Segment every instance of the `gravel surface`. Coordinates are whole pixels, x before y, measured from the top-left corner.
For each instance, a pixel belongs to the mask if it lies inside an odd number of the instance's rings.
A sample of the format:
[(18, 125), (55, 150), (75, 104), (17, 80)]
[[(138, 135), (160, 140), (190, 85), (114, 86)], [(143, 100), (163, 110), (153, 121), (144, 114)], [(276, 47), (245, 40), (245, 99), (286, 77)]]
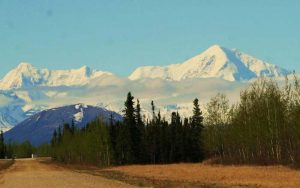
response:
[(19, 159), (8, 169), (0, 172), (0, 188), (64, 188), (95, 188), (93, 187), (102, 188), (100, 187), (107, 188), (128, 188), (133, 186), (125, 184), (121, 182), (107, 179), (99, 176), (94, 176), (89, 174), (74, 172), (65, 168), (54, 165), (41, 163), (40, 161), (32, 159)]

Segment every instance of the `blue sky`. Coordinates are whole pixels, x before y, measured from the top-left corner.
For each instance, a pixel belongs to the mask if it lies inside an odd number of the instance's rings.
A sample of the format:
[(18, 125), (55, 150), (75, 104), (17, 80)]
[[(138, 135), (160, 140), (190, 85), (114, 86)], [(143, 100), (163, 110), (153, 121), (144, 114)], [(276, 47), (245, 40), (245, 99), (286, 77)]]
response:
[(138, 66), (147, 65), (161, 65), (181, 62), (201, 52), (213, 44), (218, 44), (230, 48), (236, 48), (262, 59), (289, 69), (300, 72), (300, 1), (295, 0), (162, 0), (47, 0), (0, 0), (0, 77), (23, 61), (27, 61), (40, 68), (61, 69), (78, 68), (83, 65), (87, 65), (93, 68), (110, 71), (119, 75), (126, 76)]

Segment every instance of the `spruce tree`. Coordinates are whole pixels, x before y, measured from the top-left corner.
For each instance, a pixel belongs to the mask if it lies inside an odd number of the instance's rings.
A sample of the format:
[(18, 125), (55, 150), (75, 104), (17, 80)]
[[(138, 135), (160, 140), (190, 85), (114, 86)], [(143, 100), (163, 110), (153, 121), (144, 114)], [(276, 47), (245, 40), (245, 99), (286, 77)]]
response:
[(130, 91), (127, 96), (127, 98), (124, 104), (125, 105), (125, 109), (123, 110), (124, 116), (123, 115), (124, 121), (124, 123), (133, 127), (135, 124), (135, 117), (134, 112), (135, 114), (134, 104), (134, 100), (133, 102), (134, 97), (130, 94), (132, 93)]
[(75, 129), (75, 123), (74, 119), (72, 119), (71, 126), (71, 133), (74, 134), (75, 132), (76, 127)]
[(153, 121), (155, 121), (156, 116), (155, 115), (155, 107), (153, 99), (151, 102), (151, 106), (152, 114)]
[(51, 142), (51, 145), (54, 146), (55, 146), (55, 145), (57, 142), (57, 132), (58, 131), (54, 130), (53, 135)]
[(197, 98), (196, 99), (195, 98), (193, 102), (194, 106), (193, 110), (192, 123), (191, 121), (192, 127), (198, 127), (203, 128), (203, 120), (202, 111), (200, 110), (199, 101)]
[(176, 158), (176, 138), (177, 140), (176, 133), (176, 125), (177, 121), (176, 123), (177, 117), (176, 112), (172, 112), (171, 117), (171, 123), (169, 127), (170, 130), (169, 131), (170, 147), (169, 162), (174, 162)]
[(5, 158), (5, 146), (3, 132), (1, 129), (0, 140), (0, 157), (1, 159)]
[(141, 109), (139, 100), (137, 98), (136, 112), (135, 116), (136, 118), (136, 122), (138, 126), (143, 126), (142, 116), (141, 113)]
[(123, 111), (123, 119), (124, 119), (119, 138), (118, 142), (120, 151), (121, 152), (122, 162), (125, 163), (131, 163), (136, 162), (138, 158), (137, 158), (139, 151), (138, 152), (139, 148), (136, 144), (136, 140), (138, 132), (138, 129), (136, 125), (135, 117), (134, 100), (133, 102), (134, 97), (130, 94), (132, 93), (130, 91), (127, 96), (127, 98), (124, 104), (125, 105), (125, 109)]
[(157, 121), (158, 121), (160, 125), (161, 122), (161, 114), (160, 109), (157, 116)]
[(190, 150), (191, 146), (190, 148), (191, 145), (189, 131), (190, 129), (189, 122), (188, 118), (184, 118), (182, 130), (182, 147), (183, 151), (182, 152), (183, 156), (182, 154), (183, 161), (188, 162), (192, 161), (190, 159), (190, 154), (191, 148)]
[(60, 125), (58, 128), (57, 139), (58, 144), (60, 141), (61, 143), (62, 135), (62, 130)]
[(193, 162), (199, 161), (203, 160), (204, 157), (202, 143), (202, 132), (204, 127), (203, 126), (203, 119), (202, 112), (200, 109), (199, 101), (196, 97), (193, 102), (194, 106), (193, 111), (193, 115), (191, 119), (191, 127), (190, 131), (191, 140), (190, 157)]
[(137, 156), (136, 156), (138, 160), (135, 162), (144, 163), (145, 161), (145, 127), (144, 123), (142, 119), (140, 103), (138, 99), (137, 98), (137, 102), (135, 114), (137, 130), (137, 132), (135, 140), (137, 147)]

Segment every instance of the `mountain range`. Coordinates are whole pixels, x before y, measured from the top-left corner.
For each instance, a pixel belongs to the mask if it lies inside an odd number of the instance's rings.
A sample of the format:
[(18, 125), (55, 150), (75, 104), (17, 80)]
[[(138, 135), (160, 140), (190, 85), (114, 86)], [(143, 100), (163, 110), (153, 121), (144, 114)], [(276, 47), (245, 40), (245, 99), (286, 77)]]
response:
[(84, 66), (78, 69), (66, 70), (57, 70), (51, 71), (47, 69), (38, 69), (34, 67), (28, 63), (22, 62), (14, 69), (7, 73), (7, 74), (0, 82), (0, 90), (8, 90), (20, 88), (26, 88), (40, 86), (49, 86), (53, 87), (58, 86), (64, 86), (83, 85), (88, 83), (90, 79), (98, 78), (102, 76), (112, 75), (112, 73), (94, 70), (86, 66)]
[(271, 64), (235, 49), (230, 49), (217, 45), (213, 45), (202, 53), (182, 63), (165, 66), (155, 66), (139, 67), (131, 74), (127, 78), (118, 76), (112, 73), (105, 71), (95, 70), (85, 66), (78, 69), (64, 70), (57, 70), (39, 69), (28, 63), (21, 63), (14, 69), (8, 72), (0, 82), (0, 128), (6, 131), (35, 114), (47, 109), (79, 103), (105, 108), (117, 112), (121, 112), (127, 91), (132, 91), (140, 100), (144, 110), (144, 114), (148, 114), (151, 110), (149, 101), (153, 100), (157, 103), (157, 108), (167, 115), (171, 110), (178, 110), (182, 115), (189, 114), (191, 102), (197, 96), (203, 104), (218, 92), (226, 93), (232, 101), (237, 99), (240, 91), (252, 80), (262, 76), (272, 77), (276, 79), (281, 79), (285, 76), (291, 74), (291, 71), (285, 69)]
[[(291, 73), (291, 71), (276, 66), (234, 49), (225, 48), (218, 45), (213, 45), (202, 53), (182, 63), (165, 66), (153, 66), (139, 67), (128, 77), (130, 80), (134, 80), (152, 78), (150, 79), (156, 78), (179, 81), (184, 79), (201, 78), (219, 78), (230, 81), (245, 81), (262, 76), (273, 77), (282, 77)], [(112, 73), (104, 71), (94, 70), (86, 66), (84, 66), (78, 69), (64, 70), (59, 70), (37, 69), (28, 63), (22, 62), (14, 69), (7, 73), (7, 74), (0, 82), (0, 90), (8, 90), (20, 88), (26, 88), (40, 86), (47, 86), (51, 87), (60, 86), (75, 86), (85, 85), (92, 81), (91, 80), (114, 75)]]

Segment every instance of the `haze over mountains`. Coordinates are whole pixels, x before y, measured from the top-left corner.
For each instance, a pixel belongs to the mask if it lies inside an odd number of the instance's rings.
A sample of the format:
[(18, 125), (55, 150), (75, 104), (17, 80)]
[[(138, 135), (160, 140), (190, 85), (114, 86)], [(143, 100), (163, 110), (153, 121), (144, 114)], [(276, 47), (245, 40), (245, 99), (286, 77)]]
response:
[(239, 94), (240, 89), (246, 86), (249, 80), (252, 80), (261, 76), (273, 77), (276, 79), (280, 79), (285, 76), (291, 74), (291, 72), (283, 68), (270, 64), (251, 56), (237, 50), (232, 50), (216, 45), (214, 45), (202, 53), (180, 64), (175, 64), (167, 66), (155, 66), (139, 67), (127, 78), (121, 77), (109, 72), (96, 70), (84, 66), (78, 69), (66, 70), (57, 70), (39, 69), (28, 63), (22, 63), (8, 73), (0, 82), (0, 127), (6, 131), (32, 115), (45, 109), (80, 103), (108, 108), (119, 113), (123, 107), (123, 102), (128, 91), (132, 91), (135, 97), (140, 98), (146, 114), (151, 102), (149, 101), (154, 100), (161, 111), (166, 114), (173, 110), (177, 110), (183, 114), (189, 114), (191, 102), (197, 96), (202, 103), (206, 101), (218, 92), (222, 92), (228, 95), (233, 101)]

